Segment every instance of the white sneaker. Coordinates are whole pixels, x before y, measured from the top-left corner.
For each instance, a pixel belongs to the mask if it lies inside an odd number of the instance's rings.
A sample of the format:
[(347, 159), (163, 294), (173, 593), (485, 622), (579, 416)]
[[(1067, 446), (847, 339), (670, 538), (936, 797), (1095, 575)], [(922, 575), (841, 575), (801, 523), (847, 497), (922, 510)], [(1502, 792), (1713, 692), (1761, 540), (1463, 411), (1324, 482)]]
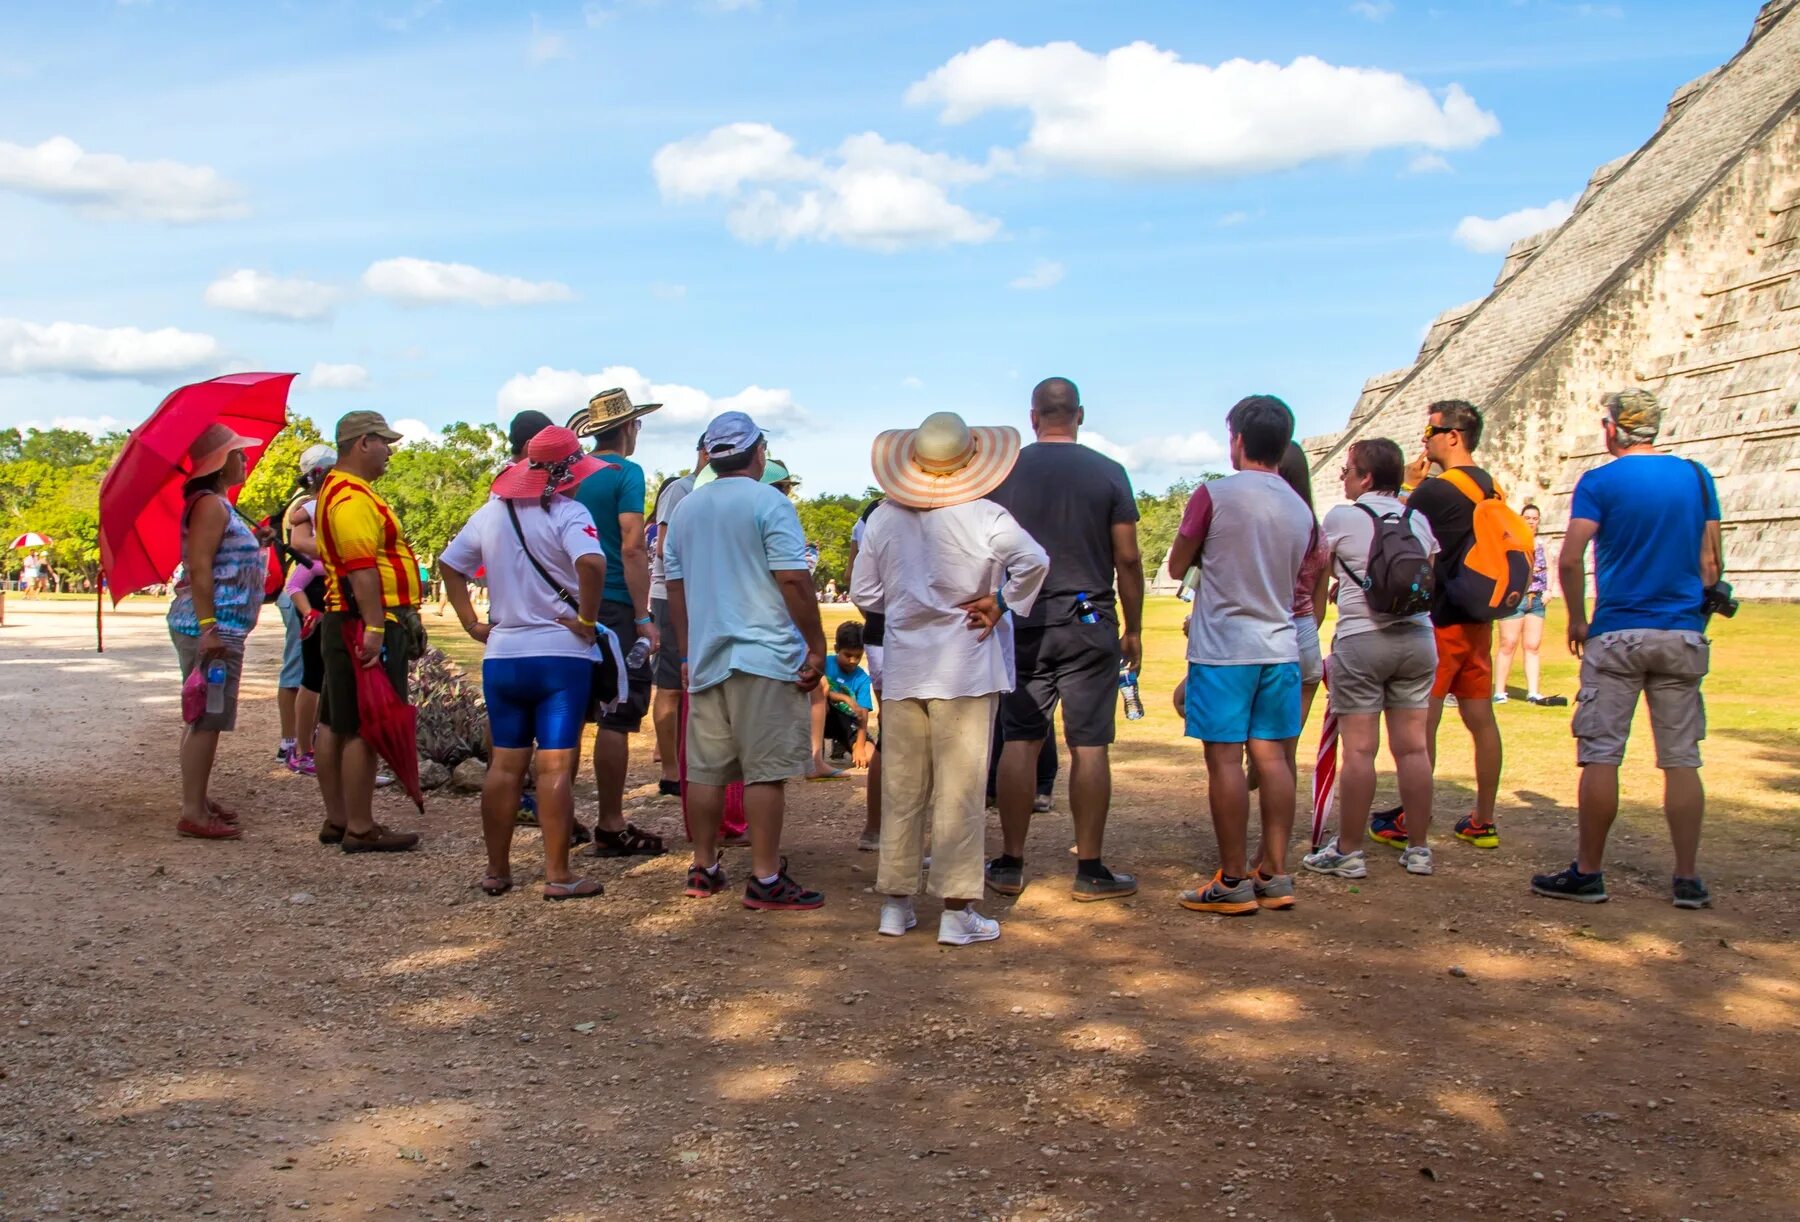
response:
[(917, 922), (912, 897), (896, 898), (887, 896), (883, 901), (880, 914), (878, 932), (882, 935), (898, 937), (916, 926)]
[(1303, 864), (1309, 871), (1351, 879), (1362, 879), (1368, 877), (1364, 852), (1359, 849), (1349, 853), (1338, 853), (1335, 840), (1328, 842), (1318, 850), (1303, 857)]
[(1000, 936), (1000, 926), (997, 921), (983, 917), (971, 907), (958, 911), (946, 909), (941, 917), (938, 939), (939, 943), (949, 945), (967, 945), (972, 943), (995, 940)]
[(1509, 695), (1504, 691), (1497, 691), (1493, 698), (1493, 703), (1497, 705), (1509, 702)]
[(1427, 846), (1409, 846), (1402, 851), (1400, 861), (1407, 873), (1417, 875), (1430, 875), (1434, 872), (1432, 850)]

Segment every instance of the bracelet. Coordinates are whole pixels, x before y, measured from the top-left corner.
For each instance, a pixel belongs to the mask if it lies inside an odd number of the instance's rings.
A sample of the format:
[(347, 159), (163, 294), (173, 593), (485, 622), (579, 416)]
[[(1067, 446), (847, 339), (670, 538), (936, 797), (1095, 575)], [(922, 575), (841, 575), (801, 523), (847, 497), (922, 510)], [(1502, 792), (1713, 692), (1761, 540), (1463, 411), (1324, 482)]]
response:
[(649, 615), (634, 620), (634, 626), (641, 626), (653, 623), (653, 617)]
[(583, 627), (591, 629), (597, 626), (596, 621), (582, 617), (578, 614), (577, 619), (577, 623)]
[(205, 628), (211, 626), (215, 626), (217, 622), (216, 617), (207, 617), (201, 618), (197, 621), (198, 627)]
[(365, 633), (373, 633), (377, 635), (385, 635), (385, 626), (381, 627), (371, 627), (365, 626)]

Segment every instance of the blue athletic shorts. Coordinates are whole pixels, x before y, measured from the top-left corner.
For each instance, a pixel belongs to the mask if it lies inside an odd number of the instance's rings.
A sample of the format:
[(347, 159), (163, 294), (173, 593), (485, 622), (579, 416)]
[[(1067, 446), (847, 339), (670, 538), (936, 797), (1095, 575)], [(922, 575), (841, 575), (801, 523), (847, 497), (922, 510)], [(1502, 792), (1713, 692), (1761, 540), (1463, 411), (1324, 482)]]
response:
[(1190, 663), (1186, 696), (1186, 736), (1207, 742), (1240, 743), (1249, 739), (1280, 740), (1299, 736), (1302, 728), (1300, 663), (1290, 663), (1225, 665)]
[(536, 747), (543, 750), (573, 749), (579, 745), (587, 714), (593, 662), (583, 657), (551, 656), (491, 659), (483, 662), (483, 687), (493, 742), (495, 748), (514, 749)]

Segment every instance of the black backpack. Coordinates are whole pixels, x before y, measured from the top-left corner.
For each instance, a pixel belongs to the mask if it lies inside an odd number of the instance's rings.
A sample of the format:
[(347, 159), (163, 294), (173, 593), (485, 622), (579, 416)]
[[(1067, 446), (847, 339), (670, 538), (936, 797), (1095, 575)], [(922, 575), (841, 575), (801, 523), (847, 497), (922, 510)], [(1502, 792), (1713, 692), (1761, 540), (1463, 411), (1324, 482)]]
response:
[(1342, 558), (1337, 558), (1345, 573), (1364, 593), (1369, 611), (1380, 614), (1406, 617), (1430, 610), (1435, 581), (1433, 567), (1424, 546), (1411, 528), (1410, 521), (1413, 511), (1409, 508), (1401, 513), (1378, 514), (1368, 506), (1358, 503), (1357, 507), (1371, 518), (1374, 526), (1366, 575), (1358, 576)]

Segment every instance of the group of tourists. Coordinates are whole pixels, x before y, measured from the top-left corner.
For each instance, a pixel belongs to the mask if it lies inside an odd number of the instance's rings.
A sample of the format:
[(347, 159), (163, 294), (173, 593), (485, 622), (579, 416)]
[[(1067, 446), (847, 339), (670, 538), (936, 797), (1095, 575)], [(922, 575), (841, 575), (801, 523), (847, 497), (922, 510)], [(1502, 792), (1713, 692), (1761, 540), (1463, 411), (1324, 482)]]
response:
[[(1144, 582), (1136, 500), (1124, 468), (1078, 441), (1086, 416), (1075, 383), (1051, 377), (1031, 393), (1031, 445), (1009, 426), (973, 426), (949, 411), (876, 437), (870, 459), (880, 492), (854, 529), (845, 592), (865, 618), (840, 625), (829, 651), (788, 470), (771, 461), (763, 428), (739, 410), (714, 417), (696, 443), (693, 471), (663, 485), (647, 523), (644, 471), (632, 459), (643, 417), (659, 408), (606, 390), (560, 427), (538, 411), (519, 414), (490, 497), (438, 558), (447, 602), (478, 643), (492, 750), (482, 797), (487, 895), (513, 888), (510, 845), (522, 804), (543, 828), (546, 900), (592, 898), (605, 888), (569, 865), (577, 845), (598, 857), (659, 856), (668, 846), (624, 816), (630, 738), (650, 715), (661, 761), (660, 793), (681, 798), (692, 853), (684, 894), (701, 900), (727, 891), (726, 847), (750, 848), (741, 902), (754, 909), (816, 910), (826, 898), (793, 877), (781, 852), (787, 780), (834, 776), (826, 744), (869, 772), (867, 821), (858, 847), (878, 852), (879, 933), (899, 937), (915, 926), (918, 894), (942, 900), (938, 940), (958, 946), (998, 938), (999, 924), (975, 909), (985, 893), (1022, 893), (1031, 816), (1049, 807), (1040, 778), (1060, 707), (1075, 845), (1072, 898), (1087, 903), (1135, 895), (1138, 880), (1105, 862), (1116, 710), (1141, 668)], [(1308, 872), (1366, 879), (1365, 837), (1398, 850), (1404, 873), (1433, 874), (1433, 780), (1443, 708), (1452, 701), (1472, 740), (1477, 788), (1454, 836), (1493, 849), (1503, 746), (1494, 713), (1497, 623), (1502, 671), (1523, 645), (1531, 701), (1542, 704), (1536, 659), (1548, 581), (1542, 547), (1475, 459), (1482, 414), (1462, 400), (1434, 403), (1415, 459), (1386, 437), (1354, 440), (1341, 473), (1344, 502), (1318, 518), (1291, 410), (1275, 396), (1250, 395), (1226, 414), (1232, 474), (1200, 484), (1185, 509), (1167, 566), (1193, 593), (1185, 677), (1175, 693), (1187, 736), (1202, 741), (1219, 859), (1210, 881), (1179, 896), (1184, 908), (1229, 916), (1292, 908), (1297, 742), (1321, 682), (1343, 745), (1337, 833), (1302, 856)], [(1618, 771), (1639, 693), (1647, 698), (1675, 852), (1674, 903), (1693, 908), (1710, 902), (1695, 863), (1704, 800), (1699, 775), (1706, 613), (1720, 574), (1718, 502), (1706, 470), (1655, 448), (1662, 412), (1648, 391), (1607, 395), (1602, 418), (1611, 461), (1580, 478), (1558, 568), (1583, 679), (1572, 724), (1581, 763), (1579, 853), (1568, 869), (1531, 880), (1538, 894), (1590, 902), (1606, 899), (1601, 855), (1618, 803)], [(420, 565), (377, 485), (400, 437), (377, 412), (354, 411), (301, 459), (296, 494), (274, 526), (293, 567), (279, 603), (290, 649), (281, 674), (282, 761), (318, 780), (324, 813), (318, 840), (348, 852), (406, 852), (420, 836), (375, 822), (378, 753), (362, 733), (357, 672), (377, 668), (404, 701), (409, 663), (424, 652)], [(241, 822), (207, 790), (219, 732), (234, 728), (244, 643), (262, 605), (263, 543), (225, 497), (244, 477), (246, 439), (213, 425), (190, 451), (181, 578), (168, 619), (185, 680), (222, 688), (185, 719), (181, 835), (236, 839)], [(598, 800), (592, 829), (575, 817), (572, 789), (589, 723)], [(1371, 812), (1383, 722), (1402, 804)], [(998, 804), (1002, 851), (986, 860), (986, 806)], [(1596, 615), (1586, 615), (1585, 553), (1597, 553)], [(1328, 658), (1318, 636), (1331, 600), (1339, 613)], [(490, 597), (484, 617), (470, 595), (479, 573)], [(1256, 793), (1261, 836), (1250, 844), (1250, 793)]]

